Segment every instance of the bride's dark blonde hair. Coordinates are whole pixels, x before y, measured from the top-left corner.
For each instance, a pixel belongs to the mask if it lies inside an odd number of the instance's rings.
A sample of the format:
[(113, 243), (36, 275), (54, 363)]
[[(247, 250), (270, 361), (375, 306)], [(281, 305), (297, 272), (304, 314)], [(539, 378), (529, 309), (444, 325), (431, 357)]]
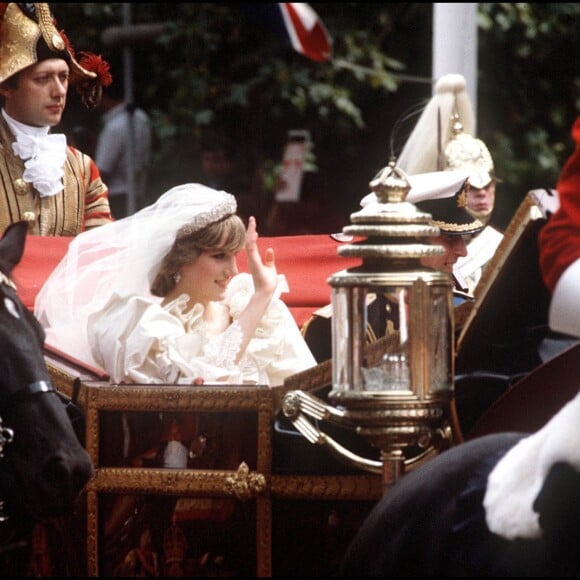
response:
[(220, 220), (212, 223), (201, 229), (190, 233), (188, 224), (179, 230), (172, 247), (162, 260), (159, 270), (151, 285), (151, 293), (156, 296), (165, 297), (176, 285), (175, 278), (182, 265), (196, 260), (203, 250), (222, 250), (228, 252), (238, 252), (245, 246), (246, 236), (246, 228), (241, 218), (237, 215), (231, 214)]

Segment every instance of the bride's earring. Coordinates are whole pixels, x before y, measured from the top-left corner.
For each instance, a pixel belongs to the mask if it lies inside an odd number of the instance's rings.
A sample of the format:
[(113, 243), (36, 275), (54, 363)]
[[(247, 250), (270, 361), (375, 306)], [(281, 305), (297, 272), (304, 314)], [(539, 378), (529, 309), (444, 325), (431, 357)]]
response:
[(181, 273), (178, 271), (173, 274), (173, 281), (177, 284), (179, 283), (182, 277)]

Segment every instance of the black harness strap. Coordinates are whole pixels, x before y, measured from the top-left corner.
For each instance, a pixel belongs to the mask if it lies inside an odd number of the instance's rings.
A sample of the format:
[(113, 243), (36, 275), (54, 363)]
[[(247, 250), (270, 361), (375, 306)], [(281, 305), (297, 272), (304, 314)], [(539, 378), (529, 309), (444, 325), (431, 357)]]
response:
[(21, 402), (31, 396), (44, 393), (57, 392), (50, 381), (41, 380), (28, 384), (20, 390), (10, 396), (3, 408), (9, 407), (12, 403)]
[(55, 388), (50, 381), (41, 380), (29, 384), (21, 391), (18, 393), (28, 394), (33, 395), (39, 393), (54, 392)]

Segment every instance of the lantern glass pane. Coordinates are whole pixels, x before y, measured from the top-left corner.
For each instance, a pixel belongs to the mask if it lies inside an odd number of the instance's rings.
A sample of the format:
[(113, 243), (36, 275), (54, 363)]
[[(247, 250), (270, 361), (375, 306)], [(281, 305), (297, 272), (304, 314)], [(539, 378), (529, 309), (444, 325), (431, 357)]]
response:
[(408, 350), (409, 326), (408, 289), (404, 286), (354, 286), (334, 288), (332, 297), (333, 303), (333, 388), (343, 391), (362, 391), (409, 390), (410, 386), (409, 355)]
[(447, 282), (399, 277), (396, 283), (388, 284), (384, 278), (369, 284), (333, 287), (333, 390), (353, 393), (372, 392), (423, 399), (446, 393), (453, 389), (452, 370), (453, 347), (452, 342), (452, 299)]
[(408, 292), (405, 287), (395, 286), (380, 286), (369, 288), (366, 305), (366, 335), (367, 341), (376, 346), (382, 343), (381, 348), (369, 348), (360, 369), (365, 391), (408, 391), (410, 387), (409, 355), (408, 351), (409, 325)]
[(427, 323), (428, 350), (430, 354), (428, 360), (430, 365), (429, 376), (430, 390), (433, 394), (453, 389), (452, 372), (452, 358), (453, 354), (452, 343), (452, 327), (450, 315), (449, 295), (445, 287), (433, 285), (430, 289), (430, 304), (428, 313), (429, 317)]

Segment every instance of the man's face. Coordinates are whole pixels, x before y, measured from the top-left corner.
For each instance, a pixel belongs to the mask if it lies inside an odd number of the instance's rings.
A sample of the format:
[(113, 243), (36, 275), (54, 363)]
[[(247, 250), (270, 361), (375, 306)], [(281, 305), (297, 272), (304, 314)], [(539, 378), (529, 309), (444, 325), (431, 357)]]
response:
[(479, 217), (488, 217), (491, 213), (494, 207), (495, 195), (495, 183), (493, 180), (483, 188), (477, 188), (470, 186), (467, 193), (467, 207), (474, 216)]
[(0, 94), (4, 95), (6, 112), (13, 118), (21, 123), (37, 127), (54, 126), (60, 122), (65, 106), (69, 80), (69, 66), (63, 59), (55, 58), (42, 61), (25, 69), (18, 74), (17, 82), (14, 87), (3, 85), (0, 89)]
[(421, 264), (445, 272), (452, 273), (454, 265), (459, 258), (467, 255), (466, 238), (460, 235), (455, 235), (441, 234), (440, 236), (427, 238), (429, 243), (442, 246), (445, 250), (444, 255), (421, 258)]

